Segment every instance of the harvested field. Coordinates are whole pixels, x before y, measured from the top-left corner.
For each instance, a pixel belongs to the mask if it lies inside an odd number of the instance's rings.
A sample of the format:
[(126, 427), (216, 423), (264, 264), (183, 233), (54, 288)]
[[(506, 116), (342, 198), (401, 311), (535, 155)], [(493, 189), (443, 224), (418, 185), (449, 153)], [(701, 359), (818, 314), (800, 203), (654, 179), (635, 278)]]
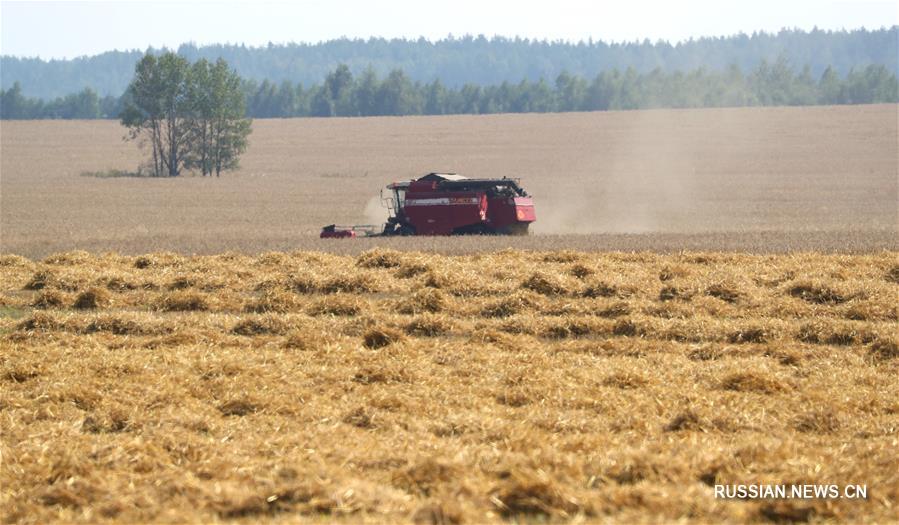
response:
[[(356, 254), (377, 244), (400, 250), (438, 250), (448, 253), (470, 253), (504, 248), (606, 250), (734, 250), (760, 253), (805, 250), (857, 253), (881, 249), (897, 250), (897, 105), (673, 110), (561, 114), (258, 120), (241, 171), (216, 179), (189, 177), (176, 180), (80, 177), (81, 172), (134, 169), (143, 157), (135, 144), (121, 142), (125, 131), (115, 122), (3, 121), (0, 157), (0, 251), (40, 258), (61, 250), (115, 251), (137, 255), (151, 251), (212, 254), (227, 251), (258, 253), (273, 250), (320, 250)], [(380, 221), (377, 193), (386, 183), (435, 171), (456, 171), (471, 176), (519, 176), (536, 199), (538, 216), (533, 236), (525, 239), (384, 239), (362, 243), (320, 242), (316, 237), (320, 227), (330, 223), (360, 223)]]
[[(170, 252), (131, 256), (68, 252), (38, 262), (14, 255), (0, 256), (0, 453), (0, 505), (5, 523), (75, 522), (306, 521), (453, 523), (587, 519), (621, 522), (893, 522), (899, 519), (899, 310), (899, 253), (754, 255), (701, 252), (654, 254), (507, 251), (458, 257), (380, 250), (353, 257), (305, 252), (184, 257)], [(713, 484), (867, 484), (869, 498), (765, 501), (714, 499)]]

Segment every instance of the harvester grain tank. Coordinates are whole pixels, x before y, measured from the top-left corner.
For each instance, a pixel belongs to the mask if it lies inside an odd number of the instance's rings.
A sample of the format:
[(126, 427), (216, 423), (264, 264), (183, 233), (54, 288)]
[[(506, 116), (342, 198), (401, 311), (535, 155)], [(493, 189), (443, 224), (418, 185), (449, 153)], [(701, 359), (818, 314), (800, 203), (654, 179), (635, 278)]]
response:
[(536, 220), (533, 199), (521, 188), (517, 179), (504, 178), (490, 179), (473, 179), (450, 173), (431, 173), (417, 179), (392, 183), (382, 192), (381, 201), (390, 213), (387, 222), (379, 233), (376, 226), (326, 226), (321, 233), (321, 238), (348, 238), (360, 236), (496, 234), (507, 235), (526, 235), (530, 224)]

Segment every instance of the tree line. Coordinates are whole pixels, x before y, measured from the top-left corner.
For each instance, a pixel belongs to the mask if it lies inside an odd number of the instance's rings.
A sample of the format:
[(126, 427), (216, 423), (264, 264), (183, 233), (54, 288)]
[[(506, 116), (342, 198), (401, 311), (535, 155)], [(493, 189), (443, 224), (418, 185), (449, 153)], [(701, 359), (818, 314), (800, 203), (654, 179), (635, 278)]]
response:
[(149, 145), (151, 158), (142, 169), (152, 176), (179, 176), (185, 169), (198, 171), (204, 176), (219, 175), (223, 171), (236, 168), (239, 156), (247, 148), (247, 138), (251, 131), (251, 121), (245, 117), (245, 99), (241, 90), (241, 79), (221, 58), (213, 64), (202, 58), (192, 64), (172, 52), (160, 56), (147, 55), (136, 64), (133, 78), (123, 98), (120, 116), (121, 122), (128, 130), (130, 139)]
[[(764, 60), (773, 63), (782, 56), (791, 64), (808, 65), (812, 76), (818, 79), (828, 66), (841, 76), (871, 64), (882, 64), (893, 74), (899, 73), (898, 41), (899, 27), (869, 30), (838, 31), (785, 29), (775, 33), (759, 32), (721, 37), (706, 37), (675, 43), (663, 41), (605, 42), (592, 40), (573, 42), (478, 36), (449, 37), (435, 41), (420, 39), (339, 39), (313, 44), (296, 43), (256, 47), (241, 45), (180, 45), (176, 53), (192, 62), (204, 58), (211, 62), (223, 57), (243, 78), (261, 83), (266, 79), (279, 85), (284, 81), (307, 86), (320, 82), (337, 64), (344, 63), (357, 77), (370, 66), (381, 78), (399, 68), (414, 82), (428, 83), (438, 79), (447, 87), (460, 89), (466, 84), (487, 86), (523, 80), (536, 83), (541, 77), (551, 81), (563, 73), (591, 80), (604, 71), (635, 69), (636, 74), (647, 74), (658, 68), (665, 72), (704, 70), (722, 72), (734, 64), (744, 73), (753, 70)], [(67, 60), (46, 60), (6, 56), (0, 57), (0, 88), (9, 90), (18, 81), (30, 96), (50, 101), (88, 86), (102, 99), (108, 95), (119, 96), (128, 84), (135, 65), (146, 53), (160, 55), (168, 50), (151, 48), (147, 50), (115, 51)]]
[(15, 82), (8, 90), (0, 90), (0, 118), (5, 119), (83, 119), (116, 118), (122, 109), (122, 98), (109, 95), (100, 98), (92, 88), (84, 88), (82, 91), (47, 101), (38, 98), (26, 97), (19, 82)]
[(772, 64), (764, 61), (749, 74), (743, 74), (735, 65), (721, 72), (699, 69), (689, 72), (666, 73), (659, 69), (643, 74), (633, 69), (605, 71), (590, 80), (563, 72), (551, 82), (543, 80), (483, 86), (467, 84), (459, 88), (450, 88), (438, 80), (428, 83), (413, 82), (402, 70), (394, 70), (382, 79), (371, 67), (356, 77), (344, 64), (329, 73), (322, 84), (305, 88), (300, 84), (248, 81), (244, 86), (249, 114), (258, 118), (316, 116), (428, 115), (588, 111), (670, 108), (756, 106), (787, 106), (899, 102), (898, 79), (883, 66), (871, 65), (841, 76), (829, 67), (816, 79), (808, 67), (795, 73), (783, 59)]
[[(735, 64), (719, 72), (701, 68), (688, 72), (665, 72), (660, 69), (640, 74), (634, 69), (605, 71), (590, 79), (563, 72), (551, 82), (540, 80), (484, 86), (466, 84), (459, 88), (449, 87), (439, 80), (426, 83), (414, 82), (403, 70), (394, 70), (382, 78), (373, 68), (368, 68), (355, 76), (347, 65), (341, 65), (327, 74), (322, 83), (306, 87), (286, 81), (280, 82), (242, 80), (238, 89), (249, 118), (279, 118), (309, 116), (419, 115), (586, 111), (667, 108), (757, 106), (789, 106), (899, 102), (899, 89), (896, 76), (883, 66), (873, 65), (851, 70), (844, 76), (829, 67), (817, 78), (808, 66), (797, 72), (783, 58), (773, 63), (763, 62), (745, 75)], [(5, 118), (117, 118), (127, 104), (128, 93), (119, 98), (108, 97), (100, 98), (90, 89), (47, 104), (39, 100), (24, 97), (18, 85), (0, 93), (0, 117)], [(61, 112), (59, 100), (73, 107)], [(209, 63), (202, 59), (196, 63)]]

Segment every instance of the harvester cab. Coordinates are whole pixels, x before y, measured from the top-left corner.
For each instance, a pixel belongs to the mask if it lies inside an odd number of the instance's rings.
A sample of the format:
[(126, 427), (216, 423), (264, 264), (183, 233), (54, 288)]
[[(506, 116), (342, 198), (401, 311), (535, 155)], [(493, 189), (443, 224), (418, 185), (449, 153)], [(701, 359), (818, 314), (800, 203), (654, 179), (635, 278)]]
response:
[[(471, 179), (452, 173), (431, 173), (417, 179), (392, 183), (381, 192), (381, 203), (388, 209), (389, 217), (380, 234), (385, 236), (400, 235), (439, 235), (484, 234), (526, 235), (530, 223), (536, 220), (533, 200), (519, 184), (519, 180), (507, 178), (491, 179)], [(356, 237), (356, 228), (348, 227), (343, 230), (329, 231), (323, 230), (321, 236), (327, 238)]]

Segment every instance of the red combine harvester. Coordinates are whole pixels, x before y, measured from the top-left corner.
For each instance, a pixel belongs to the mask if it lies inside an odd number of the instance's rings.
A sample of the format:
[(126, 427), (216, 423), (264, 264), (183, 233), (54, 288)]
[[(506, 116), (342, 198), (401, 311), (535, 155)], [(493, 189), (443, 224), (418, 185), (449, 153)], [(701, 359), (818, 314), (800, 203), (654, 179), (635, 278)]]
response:
[(367, 225), (345, 226), (330, 225), (323, 228), (320, 238), (353, 238), (359, 236), (492, 234), (515, 235), (526, 235), (530, 223), (536, 220), (533, 200), (519, 185), (517, 179), (472, 179), (449, 173), (431, 173), (415, 180), (392, 183), (385, 188), (393, 194), (385, 198), (383, 190), (381, 200), (390, 213), (387, 222), (379, 233), (377, 226)]

